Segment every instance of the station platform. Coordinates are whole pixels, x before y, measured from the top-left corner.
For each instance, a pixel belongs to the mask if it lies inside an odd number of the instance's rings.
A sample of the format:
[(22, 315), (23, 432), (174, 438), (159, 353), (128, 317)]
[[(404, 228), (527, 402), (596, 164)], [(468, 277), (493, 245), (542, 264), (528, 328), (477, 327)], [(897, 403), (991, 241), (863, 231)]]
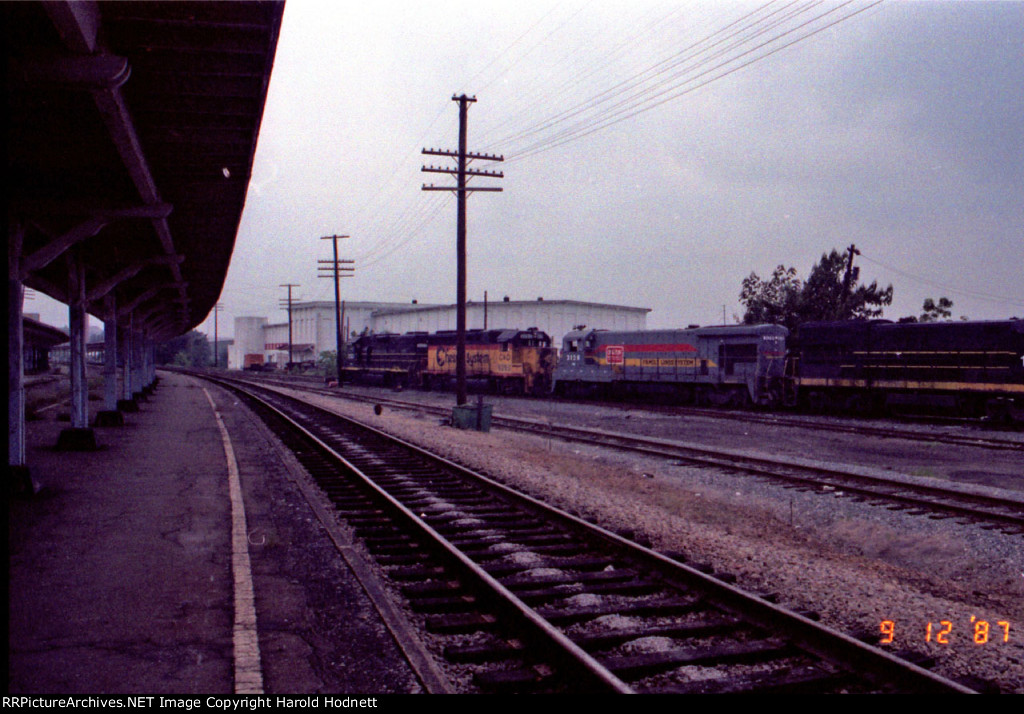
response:
[[(121, 427), (95, 428), (98, 451), (57, 451), (61, 409), (50, 410), (44, 419), (27, 422), (27, 464), (41, 491), (29, 497), (11, 497), (8, 502), (8, 665), (6, 691), (13, 694), (188, 694), (192, 693), (377, 694), (416, 693), (423, 689), (366, 591), (338, 554), (336, 537), (311, 512), (307, 485), (264, 427), (226, 391), (186, 375), (161, 372), (158, 388)], [(238, 567), (246, 551), (256, 629), (245, 617), (245, 580)], [(232, 504), (229, 451), (236, 462), (241, 495)], [(245, 523), (239, 544), (238, 503), (244, 504)]]

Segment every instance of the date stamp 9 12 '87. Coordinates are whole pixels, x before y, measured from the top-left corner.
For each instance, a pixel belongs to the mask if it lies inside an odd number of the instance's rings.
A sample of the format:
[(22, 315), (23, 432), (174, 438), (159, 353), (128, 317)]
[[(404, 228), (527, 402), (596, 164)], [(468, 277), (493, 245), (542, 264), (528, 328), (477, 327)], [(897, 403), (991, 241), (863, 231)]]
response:
[(957, 623), (951, 620), (928, 621), (905, 627), (898, 626), (895, 620), (884, 619), (880, 623), (880, 644), (893, 644), (898, 637), (917, 638), (921, 641), (943, 645), (970, 644), (977, 646), (1011, 642), (1011, 622), (1005, 621), (990, 622), (971, 616), (969, 621)]

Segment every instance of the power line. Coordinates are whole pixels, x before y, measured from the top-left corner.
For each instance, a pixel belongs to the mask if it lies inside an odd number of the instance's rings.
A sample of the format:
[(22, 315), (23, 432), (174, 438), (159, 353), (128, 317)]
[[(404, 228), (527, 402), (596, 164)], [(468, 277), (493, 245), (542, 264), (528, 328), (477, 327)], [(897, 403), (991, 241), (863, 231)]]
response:
[[(772, 48), (762, 54), (733, 67), (728, 67), (741, 58), (771, 45), (781, 38), (813, 23), (853, 1), (850, 0), (842, 5), (775, 36), (768, 40), (647, 98), (641, 94), (631, 97), (632, 105), (624, 99), (615, 105), (618, 110), (585, 124), (563, 130), (554, 136), (536, 142), (513, 156), (509, 164), (580, 139), (686, 95), (767, 58), (884, 2), (880, 0), (828, 23), (790, 41)], [(685, 87), (700, 77), (720, 69), (724, 71), (705, 80)]]
[[(702, 31), (702, 37), (642, 70), (542, 120), (526, 121), (533, 107), (545, 100), (540, 96), (517, 113), (519, 118), (500, 123), (521, 147), (509, 146), (507, 165), (578, 140), (681, 97), (773, 55), (882, 3), (878, 0), (817, 27), (813, 27), (854, 3), (849, 0), (791, 27), (790, 23), (807, 15), (825, 0), (795, 1), (783, 3), (767, 2), (719, 28)], [(357, 212), (353, 224), (361, 233), (377, 237), (366, 244), (358, 257), (363, 268), (375, 265), (415, 239), (451, 199), (408, 202), (394, 212), (403, 187), (400, 178), (410, 157), (405, 156), (379, 191), (369, 198)], [(642, 51), (648, 43), (643, 31), (663, 27), (679, 10), (658, 16), (602, 54), (597, 51), (598, 64), (589, 64), (582, 74), (573, 66), (561, 72), (569, 78), (560, 87), (578, 87), (626, 51)], [(485, 87), (504, 76), (580, 14), (587, 6), (581, 5), (490, 79)], [(471, 78), (470, 83), (487, 74), (502, 57), (508, 57), (554, 15), (554, 9), (543, 15)], [(443, 109), (431, 121), (427, 131), (437, 123)], [(565, 56), (578, 59), (579, 47)], [(582, 45), (584, 50), (600, 46), (594, 42)], [(810, 29), (787, 42), (781, 43), (789, 36)], [(547, 68), (557, 73), (559, 66)]]
[[(468, 85), (481, 76), (503, 56), (507, 54), (529, 34), (546, 19), (558, 9), (557, 5), (540, 18), (501, 52), (496, 55), (488, 64), (464, 84)], [(587, 4), (582, 4), (577, 11), (567, 18), (547, 35), (532, 46), (521, 56), (503, 71), (499, 73), (484, 85), (481, 90), (488, 88), (511, 68), (531, 53), (572, 19), (579, 15), (585, 8)]]
[(658, 62), (644, 70), (622, 80), (594, 95), (512, 135), (503, 137), (501, 141), (505, 144), (538, 133), (578, 115), (599, 108), (604, 102), (614, 100), (618, 91), (631, 86), (638, 87), (643, 85), (646, 76), (660, 74), (666, 70), (660, 69), (665, 65), (673, 66), (670, 62), (682, 56), (684, 60), (688, 58), (688, 52), (758, 13), (772, 3), (768, 3), (734, 21), (722, 28), (678, 51), (669, 57)]
[(1017, 307), (1024, 307), (1024, 301), (1019, 298), (1013, 299), (997, 295), (951, 287), (942, 283), (912, 274), (862, 254), (861, 258), (911, 280), (940, 289), (945, 292), (962, 295), (983, 301), (994, 302)]
[[(407, 208), (396, 217), (385, 218), (382, 214), (389, 208), (396, 192), (405, 187), (400, 177), (408, 174), (402, 167), (409, 163), (414, 154), (409, 154), (393, 167), (388, 180), (376, 194), (363, 204), (353, 217), (353, 222), (358, 223), (371, 205), (380, 204), (379, 209), (369, 216), (369, 223), (362, 232), (366, 234), (379, 236), (376, 240), (368, 244), (359, 258), (364, 268), (374, 264), (407, 243), (435, 216), (446, 201), (434, 199), (425, 203), (419, 202)], [(471, 83), (484, 74), (503, 56), (509, 53), (527, 36), (558, 9), (557, 5), (544, 14), (470, 79), (462, 84)], [(422, 145), (424, 139), (448, 108), (443, 105), (428, 125), (417, 144)], [(535, 44), (523, 55), (489, 81), (485, 86), (489, 86), (536, 48)], [(553, 30), (551, 35), (588, 6), (584, 3), (577, 10)], [(407, 236), (395, 243), (391, 235)]]
[[(589, 47), (597, 47), (593, 40), (583, 47), (564, 44), (565, 54), (551, 65), (560, 67), (568, 57), (572, 59), (572, 65), (564, 74), (568, 77), (562, 83), (553, 86), (545, 92), (534, 92), (532, 101), (520, 105), (515, 113), (510, 113), (502, 120), (489, 128), (490, 133), (496, 132), (509, 125), (513, 126), (522, 121), (537, 107), (552, 104), (558, 97), (563, 97), (575, 87), (581, 85), (588, 79), (603, 70), (615, 60), (628, 52), (643, 48), (650, 42), (651, 35), (658, 26), (663, 25), (672, 17), (682, 12), (682, 8), (677, 7), (648, 24), (638, 27), (634, 33), (624, 37), (610, 51), (602, 53), (595, 61), (585, 62), (589, 69), (583, 72), (575, 71), (581, 64), (581, 53)], [(545, 41), (557, 31), (552, 31), (544, 40)], [(495, 145), (506, 141), (498, 140)], [(485, 145), (485, 149), (492, 148)]]

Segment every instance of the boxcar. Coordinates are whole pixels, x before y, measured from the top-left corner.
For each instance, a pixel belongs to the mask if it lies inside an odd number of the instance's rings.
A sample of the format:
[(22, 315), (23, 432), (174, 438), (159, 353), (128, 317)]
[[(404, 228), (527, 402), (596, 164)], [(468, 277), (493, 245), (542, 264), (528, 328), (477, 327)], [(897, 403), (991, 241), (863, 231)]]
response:
[(576, 394), (588, 392), (638, 394), (653, 392), (667, 394), (677, 401), (729, 405), (775, 405), (781, 400), (787, 328), (776, 325), (739, 325), (685, 329), (629, 331), (576, 330), (566, 334), (554, 377), (553, 389), (560, 394)]
[(885, 411), (934, 411), (965, 416), (1019, 417), (1024, 405), (1024, 320), (980, 322), (893, 323), (888, 321), (861, 321), (830, 323), (809, 323), (799, 327), (790, 342), (790, 355), (787, 371), (794, 383), (797, 402), (811, 409), (866, 412)]

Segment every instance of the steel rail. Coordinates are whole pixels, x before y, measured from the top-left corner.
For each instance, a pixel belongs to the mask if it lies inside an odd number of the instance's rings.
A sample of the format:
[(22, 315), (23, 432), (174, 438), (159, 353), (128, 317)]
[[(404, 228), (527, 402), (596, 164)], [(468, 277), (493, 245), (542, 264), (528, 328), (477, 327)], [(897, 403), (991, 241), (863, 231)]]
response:
[[(894, 502), (910, 509), (944, 512), (951, 516), (991, 522), (1001, 527), (1024, 533), (1024, 499), (1000, 498), (924, 484), (899, 481), (883, 477), (744, 454), (733, 453), (658, 439), (580, 427), (558, 426), (532, 419), (492, 416), (491, 425), (573, 442), (614, 447), (660, 458), (684, 460), (695, 465), (743, 471), (760, 477), (789, 482), (816, 489), (824, 487), (843, 490), (843, 495), (854, 494), (864, 498)], [(449, 409), (397, 400), (340, 393), (335, 391), (312, 389), (325, 395), (448, 416)], [(306, 388), (281, 384), (282, 388), (302, 389)]]
[[(675, 560), (510, 488), (490, 478), (366, 424), (299, 401), (303, 409), (326, 413), (335, 418), (352, 422), (383, 439), (397, 443), (423, 457), (485, 485), (488, 489), (524, 506), (530, 511), (570, 526), (572, 530), (603, 542), (632, 560), (639, 561), (665, 575), (667, 580), (700, 591), (726, 610), (750, 616), (755, 613), (758, 622), (783, 633), (801, 648), (821, 659), (858, 673), (869, 673), (869, 679), (905, 687), (915, 691), (935, 691), (969, 693), (973, 690), (767, 601)], [(441, 544), (463, 571), (483, 574), (482, 580), (500, 596), (507, 595), (517, 611), (527, 614), (532, 624), (573, 653), (581, 653), (592, 663), (585, 666), (590, 674), (608, 672), (605, 668), (484, 571), (433, 528), (388, 494), (346, 459), (304, 427), (296, 426), (360, 477), (408, 521)], [(619, 691), (633, 691), (609, 671), (607, 683), (618, 682), (624, 688)], [(275, 399), (299, 400), (276, 391), (263, 389), (276, 394)], [(296, 423), (275, 407), (270, 407), (290, 422)]]
[[(855, 423), (837, 423), (813, 420), (809, 418), (775, 413), (768, 415), (755, 412), (724, 408), (720, 409), (686, 406), (676, 406), (660, 404), (640, 404), (645, 408), (663, 411), (674, 415), (706, 417), (710, 419), (722, 419), (774, 427), (778, 426), (790, 428), (811, 428), (817, 430), (871, 436), (880, 438), (939, 443), (996, 450), (1024, 451), (1024, 441), (1019, 441), (966, 435), (930, 433), (911, 429), (873, 426)], [(612, 402), (601, 402), (601, 406), (636, 408), (636, 403), (627, 404)], [(584, 405), (589, 402), (577, 402)]]
[[(899, 429), (858, 424), (838, 424), (783, 414), (764, 415), (753, 412), (724, 408), (720, 409), (652, 403), (600, 402), (561, 398), (559, 402), (586, 405), (597, 405), (610, 408), (644, 408), (673, 415), (692, 416), (748, 422), (754, 424), (792, 428), (812, 428), (816, 430), (871, 436), (879, 438), (938, 443), (994, 450), (1024, 451), (1024, 441), (1020, 441), (954, 434), (937, 434), (908, 429)], [(287, 379), (263, 376), (263, 381), (272, 381), (282, 385), (309, 382), (303, 388), (356, 400), (380, 399), (312, 387), (313, 380), (300, 376)]]
[[(598, 445), (609, 445), (647, 455), (684, 460), (698, 465), (740, 470), (758, 476), (795, 482), (814, 487), (831, 486), (868, 498), (883, 499), (900, 503), (908, 507), (945, 511), (953, 515), (994, 522), (1024, 532), (1024, 499), (1017, 500), (988, 496), (923, 484), (897, 481), (883, 477), (742, 454), (724, 452), (662, 440), (577, 427), (555, 426), (529, 420), (492, 416), (492, 423), (531, 433)], [(897, 492), (901, 490), (910, 490), (928, 498)], [(822, 478), (828, 479), (831, 483), (823, 483)]]
[[(266, 408), (271, 410), (314, 443), (324, 452), (341, 464), (394, 513), (420, 533), (444, 553), (448, 562), (458, 572), (474, 581), (490, 594), (489, 602), (526, 625), (532, 636), (546, 642), (546, 651), (554, 653), (556, 662), (568, 667), (584, 679), (579, 684), (590, 682), (603, 690), (615, 693), (635, 693), (631, 688), (588, 653), (577, 645), (467, 556), (446, 538), (389, 493), (348, 459), (304, 426), (272, 403), (248, 391), (250, 397), (260, 400)], [(383, 438), (393, 441), (400, 441), (370, 427), (360, 424)], [(309, 405), (302, 405), (308, 409), (317, 410), (340, 419), (344, 418)], [(221, 380), (214, 380), (220, 385), (241, 388)], [(405, 441), (403, 446), (425, 453)], [(289, 398), (279, 394), (279, 398)]]

